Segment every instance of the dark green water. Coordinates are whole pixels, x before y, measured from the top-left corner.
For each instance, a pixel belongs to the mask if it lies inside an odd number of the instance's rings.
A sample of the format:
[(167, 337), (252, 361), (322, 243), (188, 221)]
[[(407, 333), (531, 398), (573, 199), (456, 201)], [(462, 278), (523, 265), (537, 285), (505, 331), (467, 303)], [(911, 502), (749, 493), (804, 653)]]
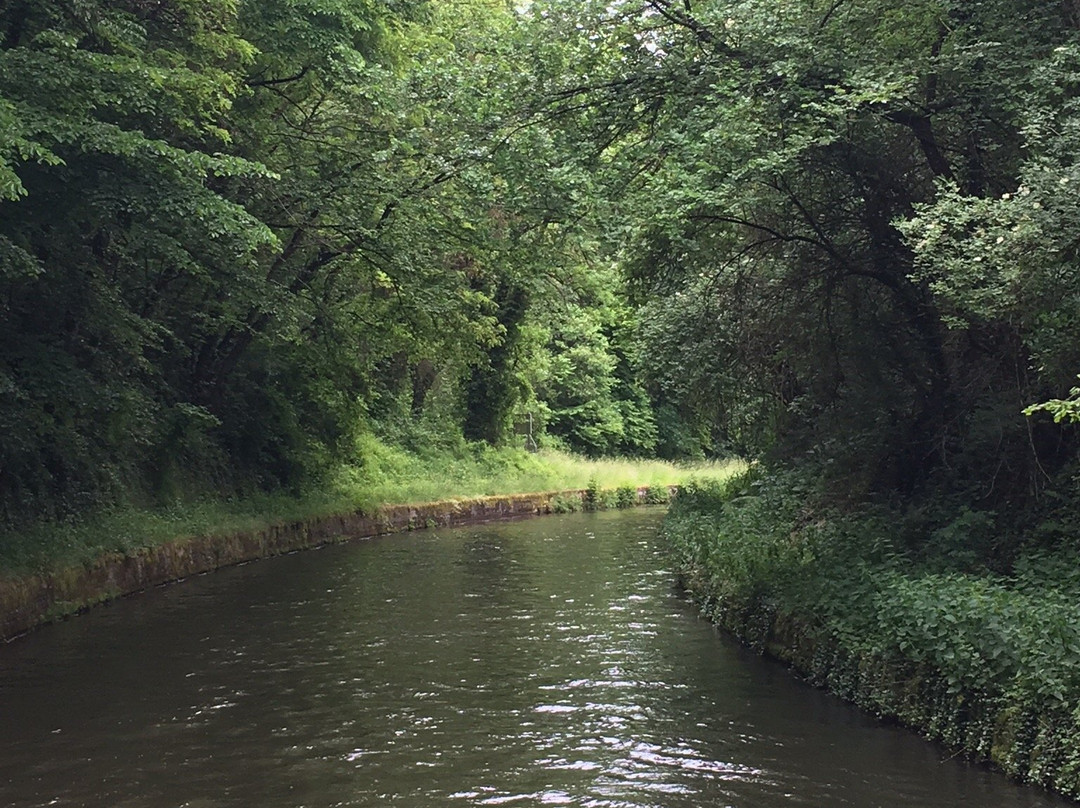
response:
[(0, 648), (0, 806), (175, 807), (564, 805), (631, 808), (836, 806), (1017, 808), (1066, 804), (954, 759), (903, 730), (884, 727), (717, 636), (677, 594), (656, 534), (660, 513), (637, 512), (549, 518), (451, 531), (426, 532), (340, 546), (227, 570), (120, 602)]

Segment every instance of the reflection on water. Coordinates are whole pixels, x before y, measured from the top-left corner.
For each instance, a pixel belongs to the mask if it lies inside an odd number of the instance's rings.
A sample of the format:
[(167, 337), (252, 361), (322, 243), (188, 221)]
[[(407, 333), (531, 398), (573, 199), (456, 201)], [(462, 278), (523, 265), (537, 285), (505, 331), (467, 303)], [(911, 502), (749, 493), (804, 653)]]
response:
[(228, 570), (121, 602), (0, 648), (0, 806), (381, 806), (560, 805), (635, 808), (818, 806), (1015, 808), (1066, 804), (954, 759), (900, 729), (883, 727), (719, 637), (677, 597), (656, 535), (659, 513), (640, 512), (561, 517), (360, 542)]

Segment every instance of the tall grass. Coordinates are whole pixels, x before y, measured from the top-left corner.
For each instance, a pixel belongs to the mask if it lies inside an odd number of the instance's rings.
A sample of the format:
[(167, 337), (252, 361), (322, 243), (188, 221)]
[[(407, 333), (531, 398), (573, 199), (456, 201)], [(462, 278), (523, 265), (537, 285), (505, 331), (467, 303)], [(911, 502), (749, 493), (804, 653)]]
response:
[(107, 552), (132, 553), (143, 547), (199, 535), (226, 534), (339, 513), (376, 511), (381, 506), (471, 498), (491, 495), (577, 489), (679, 485), (691, 477), (723, 479), (739, 468), (736, 462), (679, 466), (661, 461), (589, 460), (557, 452), (532, 454), (519, 450), (478, 446), (411, 453), (367, 436), (357, 446), (356, 462), (338, 468), (318, 485), (301, 494), (265, 493), (176, 504), (157, 508), (124, 507), (97, 513), (78, 521), (47, 522), (0, 534), (0, 575), (18, 575), (88, 562)]
[(348, 508), (370, 508), (388, 504), (530, 492), (583, 489), (591, 485), (606, 488), (678, 485), (692, 478), (724, 479), (742, 467), (734, 461), (707, 464), (677, 465), (665, 461), (616, 459), (592, 460), (560, 452), (546, 451), (534, 454), (514, 449), (495, 449), (479, 444), (463, 452), (439, 450), (416, 455), (368, 437), (361, 446), (362, 463), (341, 467), (332, 484)]

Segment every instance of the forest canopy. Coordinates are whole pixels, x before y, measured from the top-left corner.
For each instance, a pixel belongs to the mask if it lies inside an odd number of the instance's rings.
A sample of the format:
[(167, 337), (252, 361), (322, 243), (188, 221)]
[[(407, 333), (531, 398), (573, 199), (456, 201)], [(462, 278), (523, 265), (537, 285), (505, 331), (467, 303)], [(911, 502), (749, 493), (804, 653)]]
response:
[(563, 0), (13, 0), (0, 6), (0, 515), (5, 523), (74, 514), (127, 498), (162, 501), (225, 490), (305, 488), (339, 463), (361, 463), (364, 434), (401, 444), (522, 443), (526, 423), (536, 442), (590, 454), (685, 458), (732, 454), (808, 471), (825, 497), (962, 502), (989, 514), (1033, 510), (1075, 495), (1079, 365), (1080, 9), (1074, 2), (982, 2)]

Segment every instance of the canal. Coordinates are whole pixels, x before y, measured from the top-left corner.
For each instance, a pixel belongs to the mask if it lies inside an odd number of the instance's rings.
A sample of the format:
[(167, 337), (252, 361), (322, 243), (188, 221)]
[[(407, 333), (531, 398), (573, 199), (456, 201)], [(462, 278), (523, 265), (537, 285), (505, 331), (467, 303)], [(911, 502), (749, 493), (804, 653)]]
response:
[(121, 601), (0, 647), (0, 805), (135, 808), (406, 806), (562, 805), (631, 808), (850, 806), (861, 808), (1014, 808), (1068, 804), (945, 754), (907, 731), (880, 724), (717, 635), (678, 594), (657, 535), (661, 512), (639, 511), (552, 517), (356, 542), (233, 568)]

